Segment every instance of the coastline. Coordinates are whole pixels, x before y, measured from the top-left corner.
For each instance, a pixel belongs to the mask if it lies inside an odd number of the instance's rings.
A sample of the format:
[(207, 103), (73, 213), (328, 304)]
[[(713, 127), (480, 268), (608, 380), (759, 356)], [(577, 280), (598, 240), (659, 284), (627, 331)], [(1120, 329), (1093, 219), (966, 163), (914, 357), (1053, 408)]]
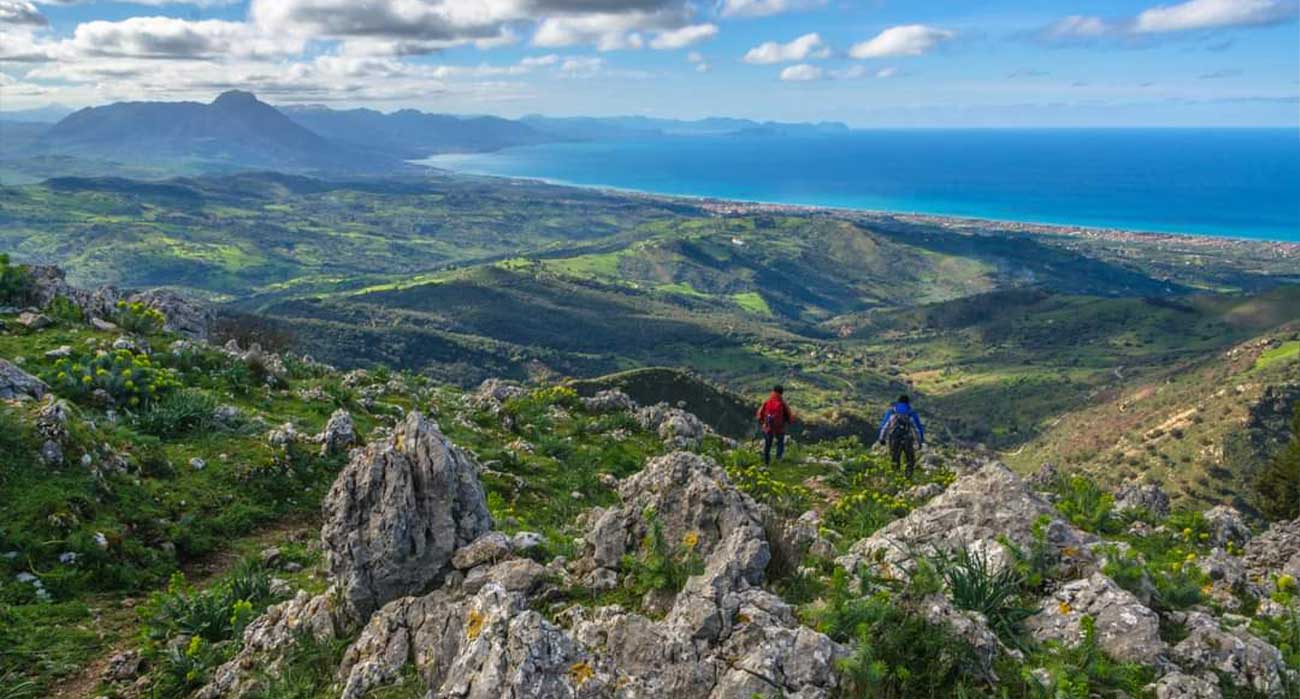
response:
[(438, 155), (412, 163), (455, 176), (487, 178), (500, 181), (541, 184), (661, 202), (693, 205), (716, 215), (784, 214), (821, 215), (857, 221), (893, 222), (934, 227), (957, 233), (990, 235), (1009, 233), (1069, 237), (1114, 243), (1165, 244), (1201, 249), (1263, 249), (1300, 263), (1300, 242), (1218, 234), (1161, 231), (1052, 223), (930, 213), (828, 206), (727, 198), (702, 195), (671, 194), (607, 185), (586, 184), (543, 177), (516, 176), (458, 170), (432, 164)]

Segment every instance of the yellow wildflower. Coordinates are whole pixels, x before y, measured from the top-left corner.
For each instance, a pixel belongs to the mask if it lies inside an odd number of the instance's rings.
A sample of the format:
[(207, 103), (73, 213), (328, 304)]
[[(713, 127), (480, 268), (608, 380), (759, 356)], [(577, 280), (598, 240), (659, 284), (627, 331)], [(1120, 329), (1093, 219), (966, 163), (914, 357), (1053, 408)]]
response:
[(477, 610), (472, 610), (467, 614), (466, 631), (467, 638), (471, 641), (475, 640), (481, 633), (486, 620), (485, 614)]
[(573, 663), (569, 670), (569, 679), (576, 686), (580, 687), (595, 676), (594, 669), (586, 662)]

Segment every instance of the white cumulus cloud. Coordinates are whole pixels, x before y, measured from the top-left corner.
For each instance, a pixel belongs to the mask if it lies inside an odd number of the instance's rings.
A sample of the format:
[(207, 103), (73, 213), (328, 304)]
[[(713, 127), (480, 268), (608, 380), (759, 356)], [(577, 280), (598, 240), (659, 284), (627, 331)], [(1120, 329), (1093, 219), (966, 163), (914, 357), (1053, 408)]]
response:
[(661, 32), (650, 41), (651, 48), (662, 50), (680, 49), (715, 37), (718, 33), (718, 27), (714, 24), (699, 24), (685, 26), (680, 28)]
[(734, 17), (760, 17), (807, 9), (824, 4), (824, 0), (724, 0), (720, 3), (719, 11), (723, 16)]
[(1289, 0), (1191, 0), (1179, 4), (1158, 6), (1140, 13), (1134, 22), (1133, 31), (1137, 33), (1159, 33), (1228, 27), (1253, 26), (1272, 24), (1294, 17), (1296, 13), (1296, 4)]
[(48, 22), (44, 15), (38, 10), (34, 4), (26, 0), (0, 0), (0, 24), (35, 26), (46, 26)]
[(768, 64), (799, 61), (818, 58), (825, 58), (829, 56), (830, 50), (818, 33), (808, 33), (784, 44), (769, 41), (750, 49), (745, 55), (743, 59), (746, 63), (755, 64)]
[(957, 35), (954, 31), (917, 24), (892, 27), (883, 31), (874, 38), (854, 45), (850, 50), (850, 55), (854, 58), (863, 59), (872, 58), (922, 55), (941, 43), (950, 40)]
[(803, 82), (819, 80), (823, 77), (823, 70), (819, 67), (808, 64), (798, 64), (784, 68), (779, 74), (780, 80), (794, 82)]

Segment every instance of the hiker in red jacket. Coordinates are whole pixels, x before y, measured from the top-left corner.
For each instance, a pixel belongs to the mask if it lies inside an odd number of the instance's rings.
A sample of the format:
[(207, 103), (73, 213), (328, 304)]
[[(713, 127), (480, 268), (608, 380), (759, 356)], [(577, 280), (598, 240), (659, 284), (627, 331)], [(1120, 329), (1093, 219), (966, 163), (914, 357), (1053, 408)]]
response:
[(773, 388), (770, 398), (757, 410), (756, 416), (764, 435), (764, 448), (763, 455), (765, 464), (770, 465), (772, 447), (775, 442), (777, 452), (777, 460), (783, 458), (785, 446), (785, 429), (796, 418), (783, 399), (783, 388), (780, 384)]

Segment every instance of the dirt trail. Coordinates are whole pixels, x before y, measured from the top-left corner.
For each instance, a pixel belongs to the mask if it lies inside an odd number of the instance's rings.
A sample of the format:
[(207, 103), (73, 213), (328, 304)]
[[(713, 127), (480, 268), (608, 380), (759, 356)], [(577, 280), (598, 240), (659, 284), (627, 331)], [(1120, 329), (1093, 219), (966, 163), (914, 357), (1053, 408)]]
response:
[[(54, 699), (93, 699), (109, 661), (115, 654), (134, 648), (137, 644), (136, 605), (144, 602), (148, 594), (137, 597), (121, 597), (101, 596), (88, 600), (94, 626), (102, 639), (112, 638), (98, 656), (84, 665), (79, 671), (59, 680), (50, 686), (48, 696)], [(275, 523), (247, 537), (236, 541), (233, 545), (200, 560), (189, 562), (181, 568), (188, 581), (197, 588), (202, 588), (235, 566), (248, 549), (255, 549), (292, 539), (305, 532), (319, 529), (319, 523), (297, 517)]]
[(822, 502), (814, 505), (813, 509), (820, 514), (827, 508), (833, 505), (841, 499), (842, 493), (834, 488), (825, 483), (822, 476), (813, 476), (803, 480), (803, 485), (820, 497)]

